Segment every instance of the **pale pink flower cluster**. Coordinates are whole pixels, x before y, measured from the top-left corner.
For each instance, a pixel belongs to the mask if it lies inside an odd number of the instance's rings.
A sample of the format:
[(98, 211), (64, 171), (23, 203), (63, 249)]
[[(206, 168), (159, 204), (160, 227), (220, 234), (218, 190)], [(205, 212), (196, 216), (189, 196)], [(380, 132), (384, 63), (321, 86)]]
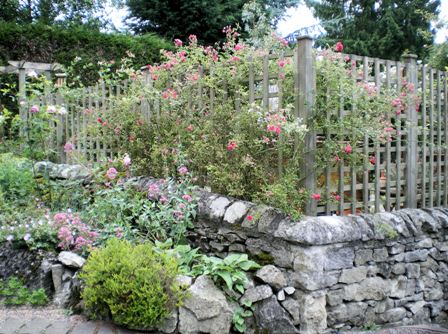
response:
[(69, 212), (62, 212), (54, 215), (52, 225), (58, 230), (57, 235), (59, 242), (58, 247), (64, 250), (85, 251), (90, 249), (93, 245), (98, 237), (98, 233), (92, 230), (85, 224), (81, 222), (80, 217)]

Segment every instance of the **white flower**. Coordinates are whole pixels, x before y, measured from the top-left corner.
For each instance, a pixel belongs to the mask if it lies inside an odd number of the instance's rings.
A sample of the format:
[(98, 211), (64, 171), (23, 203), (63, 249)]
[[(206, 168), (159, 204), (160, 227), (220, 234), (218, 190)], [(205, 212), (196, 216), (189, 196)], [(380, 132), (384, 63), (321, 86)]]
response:
[(26, 241), (29, 241), (27, 240), (31, 239), (31, 235), (32, 234), (28, 233), (24, 235), (23, 239)]
[(8, 235), (6, 238), (7, 241), (12, 241), (14, 238), (14, 236), (12, 235)]
[(32, 78), (38, 78), (38, 75), (36, 71), (32, 70), (28, 72), (27, 75)]
[(64, 115), (67, 114), (67, 110), (63, 105), (61, 108), (60, 106), (59, 113), (60, 115)]
[(54, 105), (51, 105), (47, 106), (47, 112), (50, 113), (56, 113), (57, 110), (55, 106)]

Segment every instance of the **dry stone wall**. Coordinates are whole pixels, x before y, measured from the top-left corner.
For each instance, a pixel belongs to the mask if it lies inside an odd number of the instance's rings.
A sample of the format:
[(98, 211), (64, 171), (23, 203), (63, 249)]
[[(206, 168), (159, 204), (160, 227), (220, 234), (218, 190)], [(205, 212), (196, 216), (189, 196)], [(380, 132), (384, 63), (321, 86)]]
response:
[(416, 209), (404, 209), (396, 212), (344, 217), (307, 217), (295, 223), (274, 209), (201, 191), (199, 210), (199, 220), (190, 240), (205, 252), (223, 256), (231, 252), (246, 252), (265, 266), (254, 275), (254, 287), (250, 288), (242, 298), (250, 296), (256, 307), (256, 327), (266, 328), (273, 333), (283, 333), (294, 332), (292, 325), (302, 333), (321, 333), (330, 329), (343, 330), (362, 327), (367, 324), (389, 325), (431, 323), (448, 324), (448, 209), (440, 208), (422, 210)]
[[(273, 208), (262, 206), (199, 190), (198, 222), (186, 238), (206, 254), (224, 257), (230, 253), (246, 253), (263, 266), (252, 275), (244, 295), (233, 292), (233, 300), (252, 302), (255, 316), (247, 319), (248, 333), (319, 333), (348, 330), (370, 324), (387, 325), (433, 323), (448, 325), (448, 208), (406, 209), (390, 213), (341, 217), (306, 217), (296, 223)], [(183, 277), (190, 287), (191, 299), (182, 307), (174, 312), (160, 330), (165, 333), (225, 333), (230, 330), (232, 310), (236, 310), (236, 304), (226, 298), (207, 277), (195, 278)], [(76, 278), (65, 258), (58, 256), (59, 263), (50, 266), (57, 296), (65, 296), (65, 286), (76, 286)], [(45, 167), (54, 169), (55, 178), (82, 178), (86, 175), (82, 169), (69, 166), (69, 173), (59, 165)], [(150, 178), (130, 179), (126, 184), (146, 189), (157, 180)]]

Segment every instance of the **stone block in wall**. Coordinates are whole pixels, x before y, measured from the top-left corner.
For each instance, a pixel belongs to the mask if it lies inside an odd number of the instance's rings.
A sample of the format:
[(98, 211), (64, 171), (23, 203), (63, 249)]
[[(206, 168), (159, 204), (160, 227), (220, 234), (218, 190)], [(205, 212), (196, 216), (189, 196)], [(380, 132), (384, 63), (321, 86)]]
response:
[(357, 267), (350, 269), (343, 269), (340, 277), (339, 280), (340, 283), (344, 283), (348, 284), (357, 283), (365, 279), (367, 275), (367, 267), (365, 266), (360, 266), (362, 267)]
[(185, 300), (183, 305), (179, 310), (179, 331), (182, 333), (199, 333), (197, 332), (207, 333), (226, 334), (230, 331), (232, 316), (232, 310), (229, 305), (225, 296), (214, 284), (212, 280), (206, 276), (199, 276), (189, 290), (189, 297)]
[(420, 265), (417, 263), (408, 263), (405, 265), (406, 271), (406, 276), (409, 278), (419, 278), (420, 276)]
[(290, 297), (288, 297), (283, 301), (281, 303), (282, 307), (287, 311), (292, 318), (292, 323), (296, 326), (300, 324), (300, 305), (298, 301)]
[(373, 250), (373, 261), (378, 262), (383, 262), (389, 259), (389, 254), (387, 250), (388, 249), (384, 247), (382, 248), (377, 248)]
[(330, 308), (328, 312), (328, 325), (332, 326), (339, 323), (349, 323), (355, 326), (362, 326), (365, 322), (365, 313), (368, 307), (367, 303), (361, 302), (353, 302), (349, 303), (341, 304), (335, 307)]
[[(255, 314), (256, 323), (261, 332), (271, 333), (294, 334), (299, 332), (295, 327), (291, 317), (285, 309), (280, 305), (275, 296), (271, 296), (270, 298), (264, 300), (256, 305)], [(302, 331), (299, 333), (303, 333)]]
[(336, 270), (343, 269), (352, 268), (355, 256), (354, 249), (351, 247), (326, 247), (324, 266), (324, 270), (328, 271), (331, 270)]
[(417, 249), (426, 248), (432, 248), (433, 246), (433, 242), (431, 238), (425, 237), (424, 238), (416, 243), (414, 247)]
[(277, 290), (277, 291), (283, 288), (287, 285), (287, 281), (285, 276), (281, 270), (276, 267), (272, 265), (266, 265), (261, 268), (256, 272), (255, 277)]
[(448, 241), (444, 241), (446, 242), (435, 242), (434, 245), (439, 251), (444, 252), (448, 252)]
[(240, 224), (243, 220), (249, 210), (251, 206), (251, 204), (241, 201), (236, 201), (226, 208), (223, 220), (225, 223), (233, 225), (234, 224)]
[(364, 265), (368, 263), (373, 261), (373, 250), (369, 249), (359, 249), (355, 254), (355, 265), (357, 266)]
[(326, 300), (324, 292), (316, 292), (314, 293), (301, 295), (299, 299), (301, 313), (300, 326), (300, 334), (313, 334), (322, 333), (327, 327), (327, 319)]
[[(285, 216), (279, 212), (279, 211), (269, 207), (265, 207), (262, 212), (261, 211), (259, 215), (260, 217), (257, 222), (258, 230), (261, 234), (262, 233), (270, 235), (274, 233), (277, 230), (280, 223), (284, 218), (285, 220)], [(291, 223), (290, 220), (289, 223)]]
[(405, 246), (401, 244), (395, 244), (391, 246), (390, 246), (388, 250), (390, 255), (394, 255), (403, 253), (405, 250)]
[(260, 285), (247, 289), (241, 299), (242, 302), (247, 301), (251, 302), (252, 304), (265, 299), (270, 298), (273, 294), (272, 288), (268, 285), (266, 284), (264, 285)]
[(385, 280), (379, 277), (370, 277), (359, 283), (352, 284), (344, 287), (344, 300), (349, 301), (379, 300), (383, 299), (390, 294), (391, 289), (390, 280)]
[(378, 318), (380, 323), (396, 323), (405, 318), (406, 314), (406, 309), (402, 307), (400, 307), (396, 308), (390, 309), (381, 314), (380, 314)]
[(246, 241), (246, 249), (251, 256), (252, 256), (254, 260), (263, 265), (268, 264), (274, 264), (282, 268), (292, 268), (294, 259), (294, 251), (290, 250), (295, 246), (290, 245), (283, 241), (267, 242), (260, 238), (248, 238)]
[(429, 251), (426, 249), (419, 249), (414, 251), (405, 253), (404, 256), (404, 262), (409, 262), (426, 261), (427, 257), (428, 257)]
[(231, 203), (231, 201), (226, 197), (218, 197), (213, 200), (212, 200), (208, 209), (208, 216), (211, 222), (221, 222), (224, 217), (227, 208)]

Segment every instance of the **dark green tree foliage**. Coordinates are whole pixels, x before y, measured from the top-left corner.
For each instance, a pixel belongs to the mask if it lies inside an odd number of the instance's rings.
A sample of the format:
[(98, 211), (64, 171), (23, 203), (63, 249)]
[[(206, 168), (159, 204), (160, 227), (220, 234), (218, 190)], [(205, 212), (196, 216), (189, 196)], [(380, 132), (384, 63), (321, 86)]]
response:
[(172, 44), (152, 34), (137, 36), (132, 36), (121, 34), (102, 33), (96, 30), (82, 27), (75, 27), (67, 29), (56, 26), (50, 26), (39, 24), (30, 24), (20, 25), (0, 21), (0, 65), (6, 65), (8, 60), (23, 60), (50, 63), (57, 62), (67, 67), (77, 56), (81, 58), (81, 64), (86, 66), (80, 69), (80, 75), (86, 85), (93, 83), (98, 79), (98, 61), (116, 61), (116, 66), (120, 65), (119, 60), (127, 56), (127, 51), (134, 53), (133, 66), (138, 67), (159, 61), (160, 49), (170, 49)]
[(440, 44), (436, 44), (431, 47), (431, 49), (429, 57), (429, 64), (433, 67), (442, 70), (442, 71), (446, 71), (448, 67), (448, 41), (443, 42), (445, 43)]
[(74, 25), (85, 24), (96, 27), (103, 26), (108, 23), (108, 18), (103, 18), (94, 14), (103, 10), (107, 2), (106, 0), (29, 0), (25, 1), (15, 0), (0, 0), (0, 21), (14, 22), (19, 24), (36, 23), (40, 23), (48, 25), (53, 25), (57, 23), (67, 25)]
[[(423, 60), (427, 55), (430, 47), (433, 43), (435, 31), (431, 27), (431, 21), (435, 19), (439, 12), (440, 0), (324, 0), (320, 1), (312, 0), (306, 0), (307, 5), (313, 10), (315, 16), (323, 22), (326, 32), (317, 41), (320, 46), (333, 45), (338, 41), (342, 41), (345, 47), (344, 52), (388, 59), (399, 59), (402, 54), (406, 52), (417, 54)], [(333, 23), (325, 24), (325, 22), (335, 20)]]
[[(220, 40), (225, 36), (222, 32), (222, 28), (229, 25), (235, 26), (238, 25), (242, 26), (242, 14), (243, 6), (248, 0), (150, 0), (126, 0), (130, 13), (129, 17), (133, 20), (128, 24), (136, 33), (155, 32), (169, 39), (179, 38), (185, 40), (191, 34), (195, 34), (202, 42), (209, 43), (213, 43)], [(296, 6), (300, 0), (255, 0), (262, 5), (273, 25), (275, 25), (288, 7)]]

